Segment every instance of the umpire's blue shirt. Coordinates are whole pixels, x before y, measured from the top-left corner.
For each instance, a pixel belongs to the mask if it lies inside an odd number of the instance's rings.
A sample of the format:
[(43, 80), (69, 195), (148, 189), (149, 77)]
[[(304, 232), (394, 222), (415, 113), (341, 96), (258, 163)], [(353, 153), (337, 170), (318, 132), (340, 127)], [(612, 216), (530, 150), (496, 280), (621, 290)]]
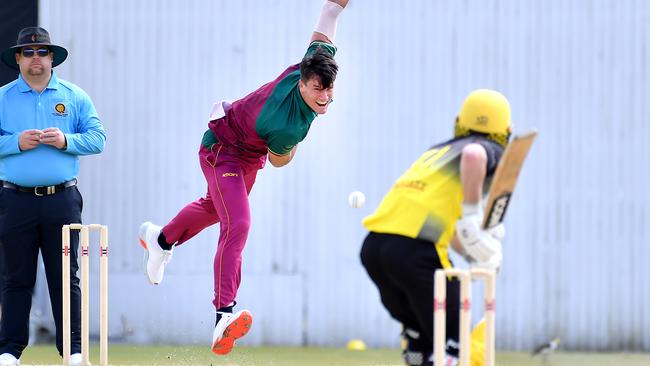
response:
[[(31, 89), (21, 76), (16, 80), (0, 88), (0, 179), (22, 186), (28, 187), (54, 185), (76, 178), (79, 171), (79, 155), (97, 154), (103, 150), (106, 138), (105, 132), (91, 99), (82, 89), (73, 84), (57, 78), (54, 71), (48, 85), (40, 94)], [(21, 151), (19, 147), (19, 136), (22, 131), (33, 129), (43, 130), (49, 127), (59, 128), (65, 135), (67, 147), (61, 150), (49, 145), (41, 144), (32, 150)]]

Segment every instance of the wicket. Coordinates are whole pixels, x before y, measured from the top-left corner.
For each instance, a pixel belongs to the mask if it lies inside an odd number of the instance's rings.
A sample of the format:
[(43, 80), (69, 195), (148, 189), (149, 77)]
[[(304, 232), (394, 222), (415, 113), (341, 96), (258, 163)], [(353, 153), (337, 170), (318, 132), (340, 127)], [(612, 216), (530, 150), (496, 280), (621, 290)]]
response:
[(468, 270), (452, 268), (453, 269), (440, 269), (435, 271), (434, 320), (434, 349), (435, 365), (444, 365), (446, 336), (446, 307), (447, 277), (457, 277), (460, 281), (460, 341), (459, 366), (470, 366), (471, 330), (471, 282), (473, 278), (481, 278), (485, 284), (484, 292), (485, 310), (485, 366), (495, 366), (495, 324), (496, 272), (491, 270), (476, 269)]
[(89, 230), (95, 230), (100, 232), (100, 348), (100, 366), (108, 366), (108, 229), (105, 225), (95, 224), (84, 225), (80, 224), (71, 224), (62, 226), (62, 261), (63, 312), (62, 316), (63, 350), (63, 365), (70, 366), (71, 344), (70, 299), (70, 253), (71, 249), (70, 230), (80, 230), (80, 248), (81, 255), (80, 259), (81, 279), (81, 343), (82, 365), (86, 366), (90, 365), (89, 328)]

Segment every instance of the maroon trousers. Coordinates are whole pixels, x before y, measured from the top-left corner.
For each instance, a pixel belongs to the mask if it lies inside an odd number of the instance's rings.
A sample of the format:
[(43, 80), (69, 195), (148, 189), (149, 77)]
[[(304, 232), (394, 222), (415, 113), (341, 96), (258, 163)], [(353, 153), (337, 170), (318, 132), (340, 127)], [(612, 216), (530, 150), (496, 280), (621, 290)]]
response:
[(248, 235), (251, 219), (248, 197), (255, 180), (259, 165), (248, 163), (238, 158), (239, 154), (226, 148), (221, 144), (215, 144), (211, 150), (202, 146), (199, 152), (200, 164), (207, 183), (207, 191), (206, 196), (186, 205), (162, 230), (168, 242), (179, 245), (188, 240), (205, 228), (220, 222), (220, 232), (217, 251), (214, 261), (214, 298), (213, 303), (216, 309), (227, 306), (235, 300), (241, 279), (242, 252)]

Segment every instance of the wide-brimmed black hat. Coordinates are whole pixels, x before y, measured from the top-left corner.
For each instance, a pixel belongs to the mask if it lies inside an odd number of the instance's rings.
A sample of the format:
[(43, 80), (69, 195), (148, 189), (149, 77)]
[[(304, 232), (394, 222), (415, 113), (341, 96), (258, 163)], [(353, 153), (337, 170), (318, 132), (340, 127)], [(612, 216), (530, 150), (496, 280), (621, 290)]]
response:
[(19, 51), (21, 47), (41, 45), (46, 46), (53, 52), (53, 57), (52, 68), (62, 63), (68, 57), (68, 51), (62, 47), (51, 43), (49, 33), (44, 29), (40, 27), (28, 27), (22, 29), (19, 33), (16, 45), (9, 48), (2, 53), (2, 61), (8, 66), (17, 70), (19, 69), (15, 59), (15, 53)]

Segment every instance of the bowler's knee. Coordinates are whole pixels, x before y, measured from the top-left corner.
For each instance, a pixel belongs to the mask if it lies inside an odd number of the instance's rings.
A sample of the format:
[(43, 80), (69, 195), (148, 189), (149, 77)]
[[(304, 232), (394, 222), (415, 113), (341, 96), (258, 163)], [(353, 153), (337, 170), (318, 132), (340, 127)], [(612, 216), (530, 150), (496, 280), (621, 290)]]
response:
[(232, 235), (242, 235), (247, 236), (250, 229), (251, 223), (250, 216), (234, 216), (236, 217), (231, 217), (228, 223), (229, 229)]

